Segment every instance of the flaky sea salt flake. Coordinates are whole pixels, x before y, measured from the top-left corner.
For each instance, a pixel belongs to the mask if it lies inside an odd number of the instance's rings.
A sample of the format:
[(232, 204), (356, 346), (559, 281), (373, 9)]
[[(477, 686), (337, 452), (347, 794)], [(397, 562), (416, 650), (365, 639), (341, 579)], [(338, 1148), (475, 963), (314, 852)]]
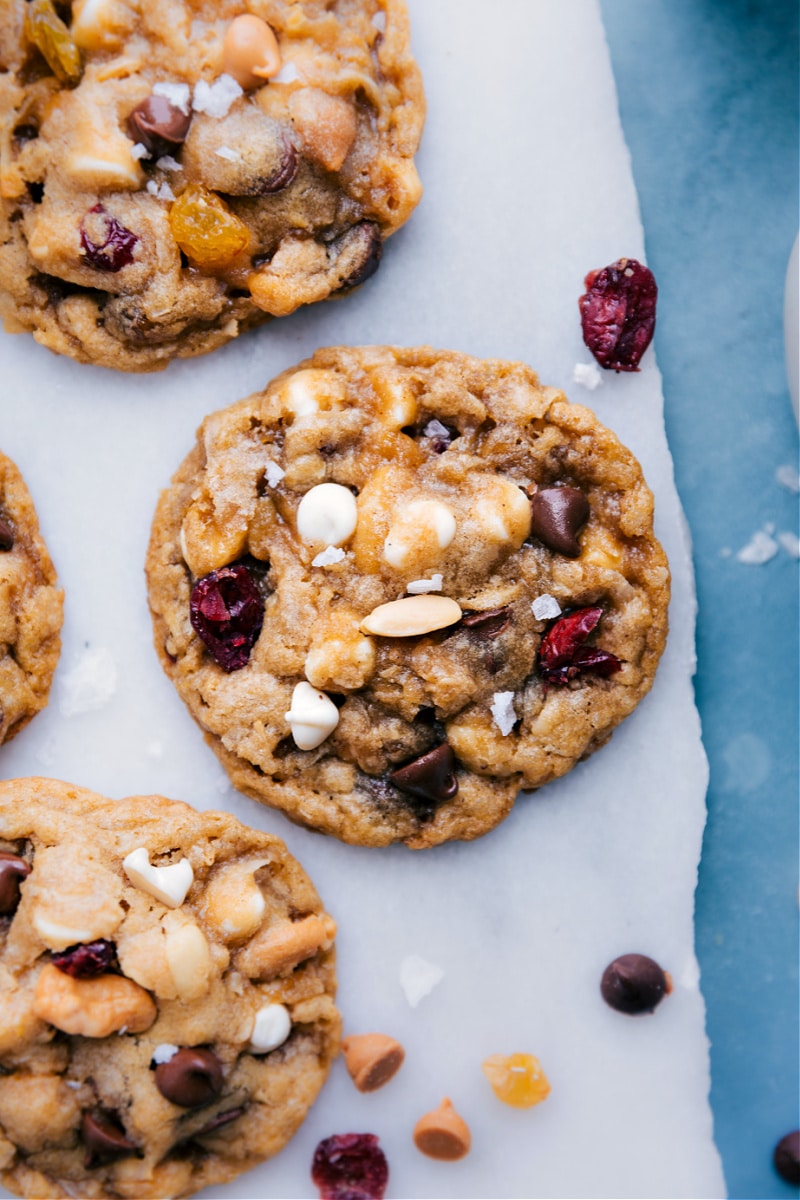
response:
[(800, 540), (796, 534), (790, 531), (785, 531), (777, 533), (777, 540), (788, 555), (794, 558), (800, 558)]
[(422, 999), (428, 995), (441, 981), (444, 977), (445, 972), (441, 967), (428, 961), (417, 955), (410, 955), (403, 959), (400, 969), (400, 983), (409, 1004), (412, 1008), (416, 1008)]
[(152, 1059), (156, 1064), (162, 1064), (170, 1062), (173, 1057), (178, 1053), (179, 1046), (167, 1043), (163, 1043), (156, 1046), (153, 1052)]
[(237, 152), (227, 145), (223, 145), (215, 149), (215, 154), (219, 157), (228, 161), (234, 162), (239, 161), (241, 157)]
[(190, 89), (188, 84), (180, 83), (159, 82), (154, 85), (152, 90), (154, 95), (162, 96), (181, 111), (184, 115), (188, 115), (190, 108)]
[(285, 471), (276, 463), (271, 460), (267, 462), (265, 469), (265, 477), (267, 485), (272, 488), (276, 487), (285, 476)]
[(407, 584), (406, 591), (410, 594), (415, 595), (441, 591), (443, 584), (443, 576), (439, 573), (433, 573), (430, 579), (423, 579), (412, 581)]
[(795, 494), (800, 493), (800, 473), (794, 464), (785, 464), (777, 468), (775, 474), (775, 479), (779, 484)]
[(130, 153), (132, 158), (137, 161), (141, 159), (150, 157), (150, 153), (145, 145), (141, 143), (135, 143), (131, 149)]
[(287, 84), (296, 81), (299, 77), (298, 67), (290, 60), (284, 60), (283, 64), (279, 72), (272, 77), (271, 83), (280, 83)]
[(518, 718), (513, 705), (514, 691), (495, 692), (490, 710), (495, 721), (503, 736), (507, 736), (513, 728)]
[(735, 556), (738, 562), (748, 565), (763, 565), (771, 560), (778, 553), (779, 545), (767, 531), (762, 529), (755, 532), (748, 544), (738, 551)]
[(602, 386), (603, 380), (601, 371), (597, 364), (593, 363), (576, 363), (573, 370), (573, 381), (591, 391), (593, 391)]
[(561, 607), (556, 599), (548, 593), (544, 593), (536, 598), (531, 604), (533, 614), (537, 620), (548, 620), (558, 617), (562, 611)]
[(163, 155), (157, 160), (156, 165), (159, 169), (171, 172), (182, 171), (183, 169), (182, 165), (170, 155)]
[(340, 548), (332, 546), (328, 546), (324, 550), (317, 554), (313, 560), (311, 565), (317, 567), (322, 567), (332, 565), (342, 560), (345, 556), (345, 552)]
[(117, 670), (116, 661), (108, 650), (102, 647), (86, 651), (73, 668), (62, 676), (60, 682), (61, 694), (59, 708), (62, 716), (69, 717), (102, 708), (112, 698), (117, 686)]
[(436, 418), (432, 418), (425, 426), (423, 432), (424, 436), (429, 438), (438, 437), (450, 438), (450, 432), (446, 426)]
[(220, 119), (227, 115), (232, 105), (243, 93), (243, 89), (233, 77), (227, 74), (223, 74), (210, 85), (204, 80), (199, 80), (195, 87), (192, 105), (195, 112), (205, 113), (213, 118)]

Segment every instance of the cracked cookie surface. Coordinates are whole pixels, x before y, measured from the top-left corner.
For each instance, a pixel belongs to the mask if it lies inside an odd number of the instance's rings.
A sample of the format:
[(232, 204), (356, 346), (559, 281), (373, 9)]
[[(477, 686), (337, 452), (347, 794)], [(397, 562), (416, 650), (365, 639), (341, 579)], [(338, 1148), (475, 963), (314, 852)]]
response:
[(508, 814), (519, 787), (538, 788), (602, 745), (650, 687), (666, 638), (670, 572), (653, 531), (653, 499), (635, 459), (588, 409), (572, 404), (523, 365), (419, 348), (329, 348), (275, 379), (266, 390), (210, 416), (157, 508), (146, 566), (157, 650), (164, 666), (237, 788), (302, 822), (351, 842), (379, 846), (399, 839), (417, 848), (484, 834)]
[(163, 368), (172, 358), (205, 353), (269, 318), (353, 289), (376, 271), (384, 241), (407, 220), (422, 194), (413, 159), (420, 140), (425, 104), (420, 74), (410, 53), (408, 16), (403, 0), (186, 0), (76, 0), (67, 14), (50, 0), (9, 0), (0, 16), (0, 313), (9, 331), (29, 331), (48, 348), (84, 361), (135, 372)]
[(5, 1186), (26, 1197), (184, 1197), (205, 1186), (223, 1182), (277, 1153), (296, 1131), (321, 1087), (338, 1047), (340, 1018), (334, 1004), (334, 926), (308, 878), (278, 838), (245, 827), (227, 814), (205, 812), (155, 796), (112, 801), (71, 785), (42, 778), (0, 783), (0, 1177)]
[(0, 743), (8, 740), (21, 730), (35, 714), (45, 707), (60, 651), (60, 633), (62, 622), (63, 594), (56, 584), (56, 572), (40, 533), (36, 512), (29, 492), (16, 466), (0, 452)]

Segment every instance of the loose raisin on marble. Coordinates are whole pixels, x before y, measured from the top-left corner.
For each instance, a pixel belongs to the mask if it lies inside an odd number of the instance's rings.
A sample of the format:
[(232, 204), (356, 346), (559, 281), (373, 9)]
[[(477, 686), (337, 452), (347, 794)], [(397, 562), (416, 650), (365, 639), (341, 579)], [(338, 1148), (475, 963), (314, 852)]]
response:
[(332, 1136), (320, 1142), (315, 1150), (311, 1171), (312, 1180), (320, 1192), (320, 1200), (383, 1200), (388, 1180), (388, 1164), (376, 1136), (372, 1134), (345, 1134)]
[(656, 319), (657, 287), (654, 276), (648, 268), (632, 258), (623, 258), (603, 269), (590, 272), (585, 279), (586, 292), (579, 301), (584, 342), (601, 366), (607, 369), (629, 372), (638, 371), (641, 358), (652, 340)]
[(51, 0), (29, 0), (25, 10), (24, 30), (27, 40), (38, 49), (57, 78), (62, 84), (73, 85), (78, 83), (82, 74), (80, 53), (67, 27), (59, 17)]
[(219, 269), (226, 267), (245, 249), (250, 239), (249, 229), (230, 209), (220, 196), (199, 184), (190, 184), (171, 207), (169, 219), (175, 241), (191, 262), (200, 268)]
[(245, 564), (239, 563), (215, 570), (199, 580), (193, 587), (190, 599), (190, 618), (192, 626), (218, 665), (228, 673), (246, 666), (263, 624), (264, 604), (253, 577)]
[(102, 206), (99, 202), (86, 215), (81, 223), (80, 232), (81, 246), (90, 265), (98, 271), (115, 273), (133, 262), (135, 249), (139, 241), (138, 236), (124, 226)]
[(114, 943), (106, 939), (99, 939), (93, 942), (77, 944), (63, 951), (52, 953), (52, 962), (60, 971), (74, 978), (94, 978), (106, 973), (116, 964), (116, 949)]
[(542, 639), (539, 652), (539, 665), (542, 677), (549, 684), (565, 685), (580, 674), (589, 672), (603, 676), (608, 676), (620, 670), (622, 664), (615, 655), (598, 647), (588, 646), (584, 644), (599, 622), (603, 614), (603, 607), (595, 606), (579, 609), (556, 620)]

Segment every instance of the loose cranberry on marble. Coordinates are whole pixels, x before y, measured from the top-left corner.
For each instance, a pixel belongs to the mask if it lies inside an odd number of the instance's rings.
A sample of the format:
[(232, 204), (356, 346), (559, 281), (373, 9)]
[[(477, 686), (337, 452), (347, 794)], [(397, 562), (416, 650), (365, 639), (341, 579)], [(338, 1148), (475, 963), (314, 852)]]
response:
[(190, 618), (192, 626), (217, 664), (228, 673), (242, 668), (248, 663), (252, 649), (260, 634), (264, 615), (264, 604), (250, 570), (242, 563), (218, 569), (200, 579), (193, 587), (190, 599)]
[(312, 1180), (320, 1192), (320, 1200), (383, 1200), (388, 1180), (388, 1164), (376, 1136), (372, 1134), (345, 1134), (332, 1136), (320, 1142), (315, 1150), (311, 1171)]
[(656, 320), (657, 286), (654, 276), (648, 268), (632, 258), (623, 258), (601, 270), (591, 271), (585, 278), (586, 291), (579, 301), (584, 342), (602, 367), (618, 371), (638, 371), (641, 359), (652, 339)]
[(135, 249), (139, 241), (138, 237), (107, 211), (102, 204), (98, 203), (85, 215), (80, 228), (80, 237), (81, 245), (88, 263), (97, 270), (109, 273), (115, 273), (133, 262)]

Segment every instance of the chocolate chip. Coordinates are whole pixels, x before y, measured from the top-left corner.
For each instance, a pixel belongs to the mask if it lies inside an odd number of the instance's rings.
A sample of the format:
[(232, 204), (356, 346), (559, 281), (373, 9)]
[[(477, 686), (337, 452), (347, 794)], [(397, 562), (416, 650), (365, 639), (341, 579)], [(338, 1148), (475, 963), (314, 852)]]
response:
[(273, 174), (267, 178), (259, 181), (257, 194), (265, 195), (273, 194), (286, 188), (294, 181), (298, 170), (298, 155), (296, 147), (285, 134), (282, 139), (282, 146), (283, 152), (279, 165)]
[(800, 1184), (800, 1130), (795, 1130), (785, 1135), (775, 1146), (773, 1157), (774, 1166), (780, 1176), (787, 1182), (794, 1185)]
[(13, 547), (15, 539), (13, 530), (8, 522), (0, 518), (0, 551), (10, 551)]
[(181, 1107), (194, 1108), (208, 1103), (220, 1093), (223, 1083), (222, 1063), (212, 1051), (199, 1048), (183, 1047), (167, 1062), (157, 1064), (155, 1078), (158, 1089), (166, 1099)]
[(338, 286), (338, 290), (350, 289), (360, 285), (372, 276), (378, 269), (382, 255), (382, 235), (378, 225), (370, 221), (363, 221), (349, 230), (330, 247), (332, 251), (344, 266), (345, 276)]
[(126, 1137), (124, 1129), (117, 1115), (106, 1110), (99, 1109), (92, 1112), (84, 1112), (81, 1121), (81, 1138), (88, 1151), (84, 1164), (88, 1168), (125, 1156), (138, 1153), (138, 1147)]
[(578, 557), (581, 551), (576, 535), (590, 517), (590, 507), (587, 498), (579, 489), (567, 486), (542, 489), (535, 493), (531, 501), (532, 517), (531, 534), (552, 550), (569, 557)]
[(153, 158), (157, 158), (171, 153), (185, 141), (191, 120), (191, 113), (187, 114), (163, 96), (151, 94), (132, 111), (128, 119), (128, 130), (134, 142), (143, 144)]
[(238, 1119), (246, 1110), (246, 1106), (241, 1106), (222, 1113), (218, 1113), (195, 1132), (194, 1137), (199, 1137), (212, 1132)]
[(447, 741), (443, 743), (403, 766), (391, 772), (389, 778), (392, 784), (408, 794), (436, 803), (451, 799), (458, 793), (458, 782), (455, 772), (455, 756)]
[(600, 985), (603, 998), (613, 1009), (630, 1015), (652, 1012), (671, 988), (667, 975), (654, 960), (644, 955), (634, 953), (621, 956), (610, 963), (604, 972)]
[(484, 641), (492, 640), (504, 632), (508, 627), (512, 619), (510, 606), (501, 607), (469, 614), (462, 618), (461, 625), (471, 634)]
[(0, 852), (0, 915), (5, 916), (13, 914), (20, 903), (20, 884), (30, 873), (31, 867), (21, 858), (8, 852)]

